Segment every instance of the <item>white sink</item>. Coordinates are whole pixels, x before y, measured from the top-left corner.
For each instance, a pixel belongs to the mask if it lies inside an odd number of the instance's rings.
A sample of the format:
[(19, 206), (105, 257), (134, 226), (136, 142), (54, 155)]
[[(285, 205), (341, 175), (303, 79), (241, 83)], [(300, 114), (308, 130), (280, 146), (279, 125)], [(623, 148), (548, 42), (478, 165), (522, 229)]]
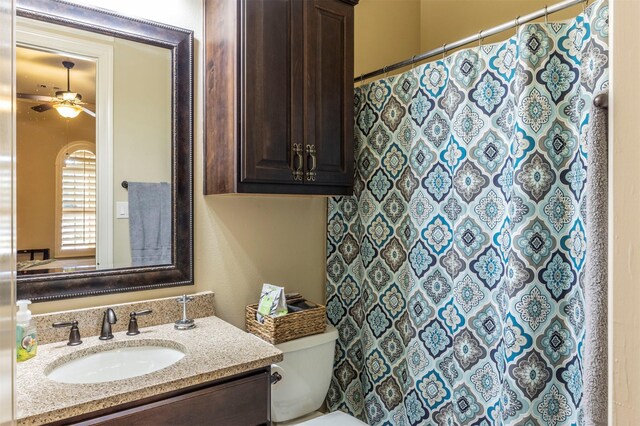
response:
[(119, 347), (92, 353), (64, 362), (50, 371), (46, 376), (51, 380), (64, 383), (87, 384), (108, 382), (135, 377), (154, 372), (174, 364), (185, 356), (184, 351), (164, 346), (135, 346)]

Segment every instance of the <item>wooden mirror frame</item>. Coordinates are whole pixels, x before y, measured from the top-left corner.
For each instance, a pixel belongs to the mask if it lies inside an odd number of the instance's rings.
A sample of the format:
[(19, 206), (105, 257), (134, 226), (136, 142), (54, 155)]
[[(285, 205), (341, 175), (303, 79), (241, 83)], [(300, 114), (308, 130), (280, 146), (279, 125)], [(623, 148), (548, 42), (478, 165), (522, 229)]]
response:
[(17, 276), (17, 299), (29, 299), (34, 302), (92, 296), (111, 293), (138, 291), (164, 287), (193, 285), (193, 75), (193, 31), (135, 18), (130, 18), (111, 11), (69, 3), (59, 0), (16, 0), (16, 16), (55, 24), (151, 45), (171, 50), (172, 107), (171, 111), (172, 123), (172, 264), (81, 272), (26, 275)]

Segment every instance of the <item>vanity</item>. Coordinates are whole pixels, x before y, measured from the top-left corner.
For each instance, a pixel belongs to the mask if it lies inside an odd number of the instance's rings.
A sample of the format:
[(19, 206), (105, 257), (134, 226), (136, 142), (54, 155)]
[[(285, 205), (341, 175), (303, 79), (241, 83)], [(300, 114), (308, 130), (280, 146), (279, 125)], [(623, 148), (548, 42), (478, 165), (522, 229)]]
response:
[[(254, 425), (270, 423), (270, 365), (282, 360), (282, 353), (273, 346), (237, 328), (214, 316), (195, 318), (196, 327), (190, 330), (176, 330), (173, 323), (145, 327), (141, 318), (140, 335), (126, 336), (124, 315), (120, 315), (123, 320), (119, 327), (122, 331), (113, 330), (114, 339), (104, 341), (95, 336), (82, 336), (83, 344), (76, 346), (67, 346), (67, 339), (39, 346), (37, 357), (17, 365), (17, 417), (19, 425), (58, 424), (125, 424), (129, 425), (186, 424)], [(101, 381), (105, 378), (90, 379), (85, 372), (79, 371), (82, 377), (69, 376), (54, 380), (47, 376), (56, 368), (73, 359), (110, 350), (132, 347), (174, 349), (185, 354), (177, 362), (154, 372), (125, 379), (92, 383), (64, 383), (55, 380), (83, 381)], [(131, 368), (124, 362), (117, 370)], [(56, 319), (48, 315), (48, 320)], [(122, 309), (139, 309), (135, 307)]]

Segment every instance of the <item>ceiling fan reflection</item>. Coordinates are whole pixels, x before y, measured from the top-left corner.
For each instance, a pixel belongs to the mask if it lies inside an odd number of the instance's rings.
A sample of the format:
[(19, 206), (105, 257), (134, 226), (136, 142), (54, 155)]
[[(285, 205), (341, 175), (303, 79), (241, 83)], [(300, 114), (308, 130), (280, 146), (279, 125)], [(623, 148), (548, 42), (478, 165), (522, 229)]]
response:
[(45, 102), (30, 108), (39, 113), (45, 112), (51, 109), (55, 109), (62, 117), (69, 118), (74, 118), (83, 112), (95, 118), (95, 112), (89, 109), (84, 105), (90, 105), (82, 101), (82, 95), (76, 92), (72, 92), (70, 88), (70, 70), (76, 65), (72, 62), (63, 60), (62, 65), (67, 69), (67, 90), (63, 91), (56, 91), (55, 97), (33, 94), (17, 93), (17, 98), (22, 99), (40, 102)]

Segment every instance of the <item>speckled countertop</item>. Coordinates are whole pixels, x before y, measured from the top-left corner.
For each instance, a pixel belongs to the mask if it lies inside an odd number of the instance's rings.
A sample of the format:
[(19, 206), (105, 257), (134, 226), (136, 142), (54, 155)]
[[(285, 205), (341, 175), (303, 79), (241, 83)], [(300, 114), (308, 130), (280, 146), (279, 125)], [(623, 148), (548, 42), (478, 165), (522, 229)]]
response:
[[(282, 353), (270, 344), (229, 324), (218, 318), (211, 316), (196, 320), (197, 327), (191, 330), (179, 331), (169, 324), (140, 328), (141, 334), (131, 337), (122, 332), (114, 333), (114, 339), (102, 342), (97, 336), (83, 337), (83, 345), (70, 347), (64, 341), (40, 346), (36, 357), (17, 365), (17, 416), (19, 425), (36, 425), (71, 417), (222, 378), (260, 368), (282, 360)], [(55, 382), (46, 378), (46, 372), (64, 360), (109, 348), (125, 346), (136, 346), (139, 341), (183, 349), (186, 355), (181, 360), (170, 366), (152, 373), (137, 377), (99, 384), (67, 384)]]

